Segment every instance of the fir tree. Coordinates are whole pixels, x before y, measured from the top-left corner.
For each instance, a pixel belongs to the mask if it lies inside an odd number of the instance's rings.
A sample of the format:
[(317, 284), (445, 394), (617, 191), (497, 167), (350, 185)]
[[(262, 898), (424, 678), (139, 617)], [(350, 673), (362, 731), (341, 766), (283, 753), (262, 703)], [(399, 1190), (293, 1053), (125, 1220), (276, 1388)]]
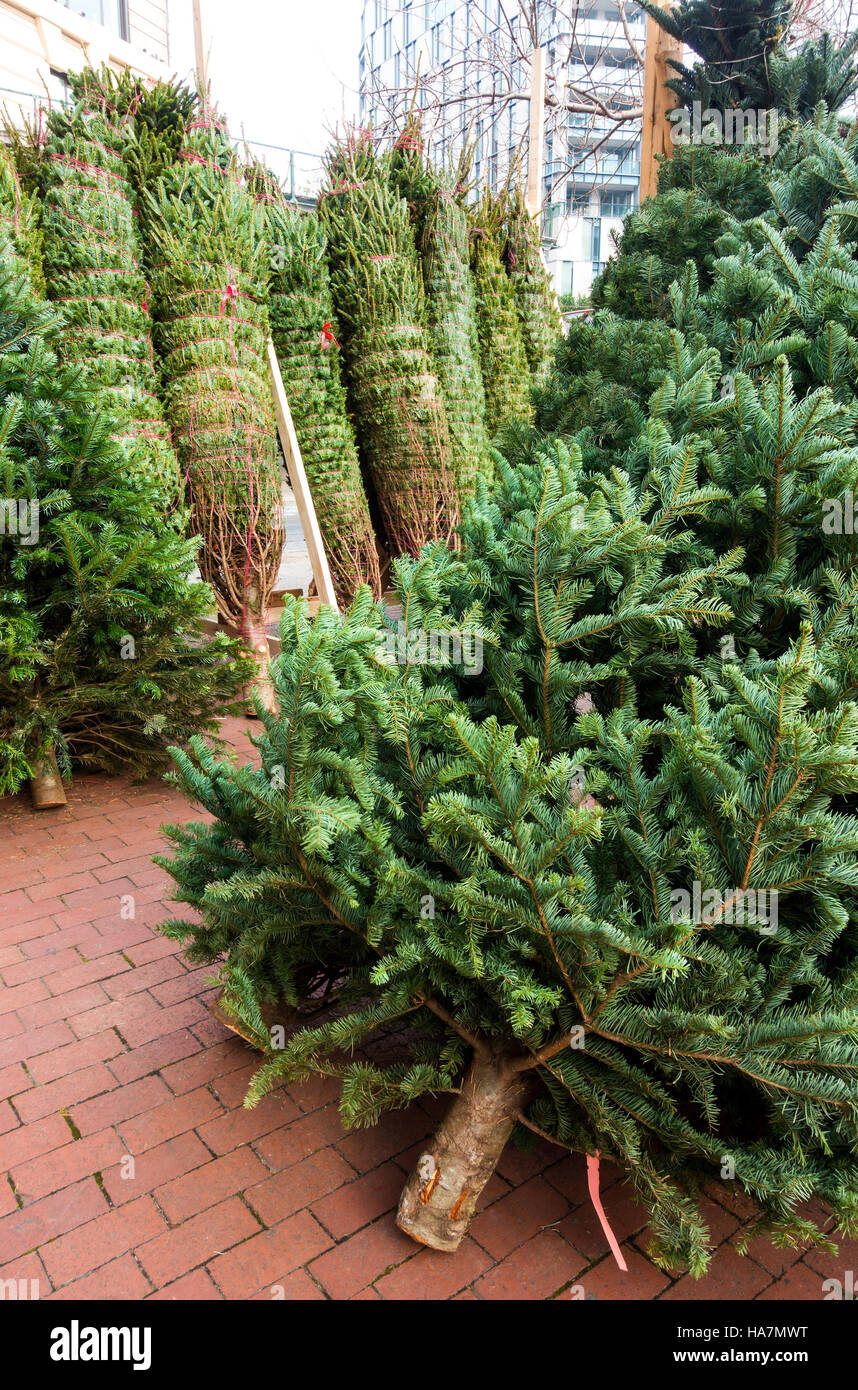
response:
[(235, 154), (217, 117), (210, 111), (188, 134), (179, 158), (146, 196), (151, 258), (159, 261), (153, 276), (156, 342), (161, 356), (167, 413), (188, 485), (192, 531), (203, 539), (199, 560), (202, 577), (212, 586), (220, 615), (257, 662), (256, 692), (263, 702), (272, 700), (267, 671), (268, 649), (266, 615), (282, 552), (281, 481), (267, 359), (269, 254), (263, 214), (242, 179)]
[(531, 388), (533, 384), (528, 362), (512, 284), (505, 270), (498, 241), (501, 230), (496, 206), (485, 196), (482, 203), (471, 209), (471, 254), (477, 306), (477, 317), (482, 369), (486, 398), (486, 424), (490, 436), (494, 436), (505, 423), (532, 420)]
[(385, 159), (392, 185), (408, 203), (421, 262), (429, 349), (444, 399), (459, 500), (462, 505), (472, 494), (478, 476), (490, 477), (493, 467), (486, 428), (486, 403), (480, 358), (475, 289), (471, 272), (468, 223), (464, 203), (465, 184), (464, 159), (458, 170), (435, 170), (430, 166), (424, 151), (419, 121), (411, 115)]
[(536, 385), (541, 384), (550, 366), (554, 350), (561, 335), (561, 323), (557, 299), (541, 251), (538, 233), (520, 191), (510, 188), (500, 202), (503, 209), (505, 238), (504, 259), (513, 285), (528, 363)]
[(858, 66), (855, 61), (858, 33), (839, 51), (827, 35), (794, 48), (790, 44), (790, 27), (793, 15), (793, 0), (684, 0), (669, 12), (649, 0), (639, 0), (641, 7), (667, 31), (704, 60), (690, 68), (683, 63), (668, 59), (668, 63), (680, 75), (667, 82), (689, 109), (698, 100), (702, 107), (724, 111), (732, 109), (777, 109), (807, 120), (821, 101), (835, 110), (858, 88)]
[(327, 239), (334, 302), (343, 334), (350, 394), (360, 447), (378, 500), (390, 554), (416, 553), (427, 540), (451, 535), (458, 513), (447, 417), (441, 390), (430, 359), (420, 265), (407, 203), (393, 188), (369, 136), (359, 135), (332, 150), (327, 159), (328, 184), (319, 202), (320, 218)]
[(338, 596), (346, 606), (363, 583), (380, 593), (380, 575), (376, 544), (342, 377), (338, 322), (335, 315), (327, 265), (325, 239), (316, 214), (303, 215), (288, 207), (278, 186), (265, 193), (263, 204), (272, 248), (270, 289), (272, 334)]
[(161, 490), (163, 509), (181, 521), (178, 465), (160, 403), (151, 335), (150, 295), (140, 262), (140, 243), (134, 215), (133, 195), (124, 161), (133, 117), (105, 104), (81, 102), (69, 110), (57, 109), (49, 114), (44, 145), (38, 144), (37, 182), (41, 197), (44, 268), (48, 297), (59, 306), (66, 326), (58, 345), (66, 360), (83, 365), (99, 388), (127, 446), (141, 442), (143, 448), (128, 448), (129, 466), (144, 468), (140, 491), (146, 491), (149, 478), (156, 480)]
[(201, 730), (216, 732), (219, 714), (232, 709), (247, 668), (234, 645), (219, 637), (209, 644), (202, 641), (202, 623), (212, 599), (206, 586), (189, 581), (197, 547), (164, 525), (161, 497), (153, 483), (143, 491), (144, 470), (130, 471), (126, 448), (117, 441), (117, 424), (103, 408), (103, 397), (79, 368), (60, 362), (61, 333), (54, 310), (35, 298), (18, 261), (5, 250), (0, 258), (0, 435), (0, 491), (5, 499), (0, 569), (0, 789), (13, 792), (54, 753), (66, 775), (73, 764), (145, 774), (164, 765), (166, 747)]

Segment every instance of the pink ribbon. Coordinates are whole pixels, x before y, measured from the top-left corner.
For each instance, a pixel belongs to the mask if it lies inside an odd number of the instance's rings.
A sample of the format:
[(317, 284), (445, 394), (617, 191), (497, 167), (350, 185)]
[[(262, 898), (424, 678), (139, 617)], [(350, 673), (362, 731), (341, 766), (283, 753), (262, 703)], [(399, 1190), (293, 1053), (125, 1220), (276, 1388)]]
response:
[(236, 300), (238, 295), (238, 290), (236, 285), (231, 281), (227, 285), (220, 304), (220, 315), (223, 315), (227, 305), (230, 300)]
[(628, 1272), (628, 1267), (621, 1252), (619, 1244), (611, 1228), (604, 1211), (599, 1192), (599, 1150), (593, 1155), (587, 1154), (587, 1165), (588, 1189), (591, 1201), (616, 1262), (621, 1271)]
[(320, 333), (320, 343), (322, 350), (326, 350), (332, 342), (339, 348), (340, 346), (334, 335), (330, 321), (326, 321)]

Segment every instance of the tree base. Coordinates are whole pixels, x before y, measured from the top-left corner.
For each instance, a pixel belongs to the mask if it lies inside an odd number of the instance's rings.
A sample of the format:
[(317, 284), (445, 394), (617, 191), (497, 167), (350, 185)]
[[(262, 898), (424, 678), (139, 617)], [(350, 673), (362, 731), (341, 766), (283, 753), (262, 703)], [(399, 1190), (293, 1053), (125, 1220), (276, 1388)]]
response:
[(37, 763), (35, 773), (29, 783), (34, 811), (40, 811), (59, 808), (68, 804), (55, 756), (51, 751)]
[(237, 622), (224, 619), (223, 615), (219, 615), (219, 623), (229, 635), (238, 638), (257, 667), (257, 672), (245, 688), (244, 697), (247, 702), (245, 713), (248, 718), (258, 718), (258, 713), (252, 697), (257, 696), (266, 711), (275, 715), (278, 710), (276, 694), (270, 672), (270, 654), (267, 631), (263, 620), (246, 615)]
[(519, 1075), (506, 1075), (500, 1062), (474, 1058), (459, 1093), (429, 1146), (421, 1155), (401, 1195), (395, 1223), (418, 1243), (446, 1252), (455, 1252), (466, 1233), (482, 1190), (490, 1178), (508, 1140), (525, 1096), (526, 1083)]

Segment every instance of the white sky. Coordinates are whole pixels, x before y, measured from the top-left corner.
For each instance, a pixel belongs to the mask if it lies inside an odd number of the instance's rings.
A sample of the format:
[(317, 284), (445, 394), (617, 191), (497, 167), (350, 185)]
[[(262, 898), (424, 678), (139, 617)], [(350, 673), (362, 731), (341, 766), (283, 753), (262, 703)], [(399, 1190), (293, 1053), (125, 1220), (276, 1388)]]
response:
[[(350, 120), (356, 117), (361, 0), (201, 0), (206, 47), (210, 50), (209, 72), (214, 100), (227, 118), (232, 136), (239, 137), (243, 128), (248, 139), (320, 154), (328, 142), (327, 131), (345, 116)], [(182, 79), (192, 77), (194, 64), (191, 0), (170, 0), (171, 66)]]

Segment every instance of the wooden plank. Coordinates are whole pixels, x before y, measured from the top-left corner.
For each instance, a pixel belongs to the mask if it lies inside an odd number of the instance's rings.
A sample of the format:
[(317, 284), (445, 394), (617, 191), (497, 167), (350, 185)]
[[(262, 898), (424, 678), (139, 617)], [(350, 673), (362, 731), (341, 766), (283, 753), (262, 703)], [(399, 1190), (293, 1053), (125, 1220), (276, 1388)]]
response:
[(338, 604), (310, 489), (303, 463), (294, 424), (285, 391), (273, 341), (268, 339), (268, 359), (279, 434), (291, 487), (294, 493), (318, 595), (322, 602), (338, 612)]
[(531, 216), (538, 221), (542, 208), (542, 187), (544, 171), (544, 110), (546, 59), (545, 49), (535, 49), (532, 55), (530, 110), (529, 117), (528, 167), (526, 204)]
[(202, 0), (192, 0), (194, 42), (197, 83), (199, 91), (205, 93), (207, 89), (207, 56), (204, 46), (202, 7)]
[[(667, 66), (667, 58), (682, 61), (683, 44), (666, 33), (652, 17), (647, 16), (641, 150), (640, 203), (657, 192), (659, 166), (655, 157), (660, 154), (668, 158), (672, 155), (671, 129), (673, 124), (668, 120), (668, 112), (678, 105), (678, 98), (666, 85), (667, 80), (676, 75), (675, 70)], [(662, 9), (673, 9), (676, 0), (662, 0)]]

